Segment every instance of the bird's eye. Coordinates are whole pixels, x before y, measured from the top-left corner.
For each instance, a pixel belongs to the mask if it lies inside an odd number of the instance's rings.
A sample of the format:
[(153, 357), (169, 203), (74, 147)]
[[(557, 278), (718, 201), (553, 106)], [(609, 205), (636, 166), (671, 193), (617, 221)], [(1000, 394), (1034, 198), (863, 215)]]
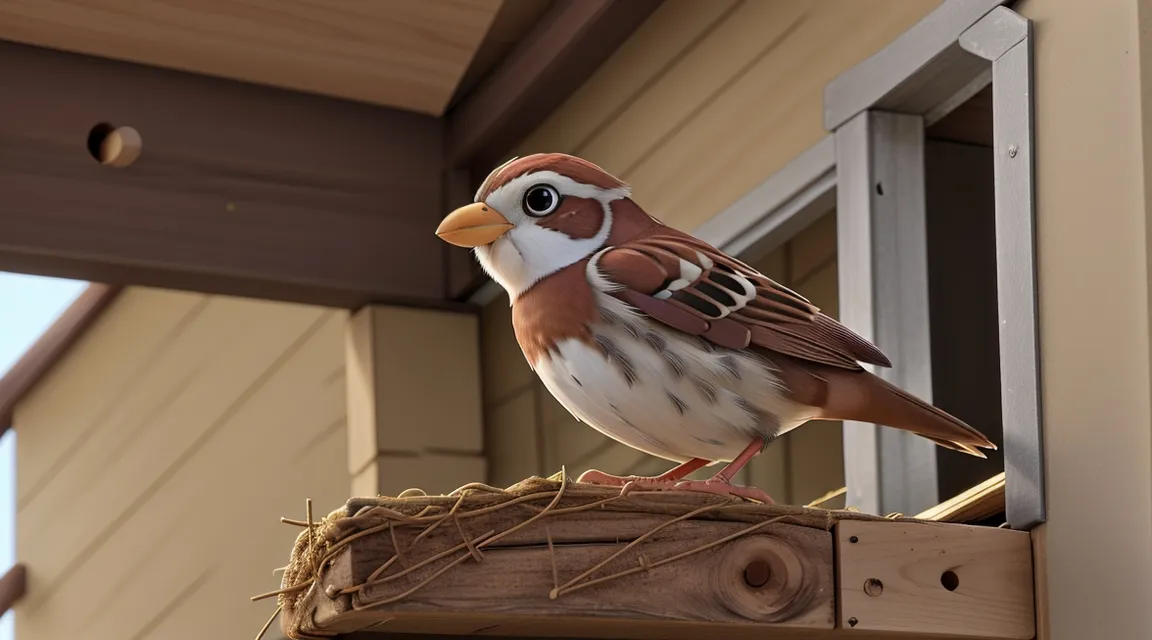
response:
[(534, 217), (542, 217), (550, 214), (555, 211), (559, 205), (561, 198), (556, 189), (548, 185), (535, 185), (529, 189), (525, 194), (523, 202), (524, 209), (527, 214)]

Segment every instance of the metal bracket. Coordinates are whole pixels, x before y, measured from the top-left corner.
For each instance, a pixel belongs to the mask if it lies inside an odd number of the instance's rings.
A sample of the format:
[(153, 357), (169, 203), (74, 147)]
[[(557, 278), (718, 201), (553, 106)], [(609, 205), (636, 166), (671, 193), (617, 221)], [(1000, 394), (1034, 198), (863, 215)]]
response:
[(992, 62), (995, 174), (997, 282), (1005, 458), (1007, 522), (1013, 529), (1028, 529), (1046, 520), (1045, 481), (1040, 386), (1036, 269), (1032, 91), (1033, 84), (1031, 22), (1008, 8), (998, 6), (960, 36), (959, 43), (964, 50)]

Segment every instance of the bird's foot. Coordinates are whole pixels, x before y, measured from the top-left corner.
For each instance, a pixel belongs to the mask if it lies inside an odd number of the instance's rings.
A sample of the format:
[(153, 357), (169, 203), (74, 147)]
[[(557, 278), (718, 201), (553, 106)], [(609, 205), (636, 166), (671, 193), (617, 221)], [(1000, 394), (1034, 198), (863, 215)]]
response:
[(764, 491), (755, 487), (735, 485), (722, 479), (714, 478), (707, 480), (699, 480), (681, 481), (674, 484), (673, 489), (680, 491), (694, 491), (708, 493), (728, 497), (738, 497), (760, 502), (766, 505), (775, 505), (774, 500)]

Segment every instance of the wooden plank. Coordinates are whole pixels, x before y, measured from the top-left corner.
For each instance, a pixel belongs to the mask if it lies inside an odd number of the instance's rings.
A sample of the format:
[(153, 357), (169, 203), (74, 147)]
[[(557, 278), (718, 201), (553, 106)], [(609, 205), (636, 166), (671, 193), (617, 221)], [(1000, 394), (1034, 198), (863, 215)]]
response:
[(972, 638), (1033, 639), (1035, 632), (1035, 619), (1031, 539), (1027, 532), (963, 525), (893, 521), (889, 522), (840, 521), (836, 526), (838, 605), (839, 629), (926, 635), (951, 633)]
[(1043, 523), (1029, 532), (1031, 537), (1035, 579), (1036, 635), (1036, 640), (1052, 640), (1052, 632), (1049, 620), (1048, 568), (1047, 549), (1047, 523)]
[(521, 139), (534, 129), (600, 66), (660, 4), (661, 0), (557, 0), (533, 31), (484, 82), (447, 115), (446, 151), (449, 162), (453, 167), (475, 166), (487, 173)]
[[(444, 298), (444, 245), (430, 232), (441, 217), (441, 124), (433, 117), (0, 42), (0, 75), (7, 92), (0, 127), (0, 222), (0, 269), (119, 284), (135, 284), (347, 307), (382, 301), (434, 305)], [(99, 123), (134, 127), (143, 138), (142, 156), (126, 170), (100, 165), (86, 150), (87, 136)]]
[(27, 588), (27, 567), (23, 564), (17, 563), (8, 569), (0, 578), (0, 616), (8, 611), (25, 596)]
[(31, 390), (60, 360), (64, 358), (83, 332), (88, 328), (111, 303), (120, 292), (119, 288), (97, 283), (89, 285), (8, 371), (0, 380), (0, 436), (11, 426), (14, 408), (18, 400)]
[(451, 2), (413, 2), (409, 0), (336, 0), (322, 4), (303, 0), (179, 0), (163, 2), (81, 2), (74, 0), (0, 3), (0, 39), (298, 90), (436, 115), (443, 111), (501, 5), (501, 0), (455, 0)]
[(996, 515), (1003, 514), (1005, 507), (1005, 474), (1002, 472), (950, 499), (928, 509), (917, 515), (918, 519), (957, 523), (977, 522)]
[[(831, 533), (819, 529), (788, 524), (774, 524), (670, 564), (656, 565), (659, 561), (741, 532), (749, 523), (701, 520), (680, 521), (654, 534), (638, 551), (625, 553), (601, 567), (594, 576), (610, 575), (650, 561), (652, 568), (550, 598), (550, 592), (670, 518), (662, 516), (594, 512), (563, 515), (536, 522), (484, 550), (482, 562), (466, 562), (453, 569), (450, 579), (442, 579), (395, 602), (357, 611), (337, 601), (331, 606), (321, 601), (313, 618), (322, 631), (352, 632), (387, 619), (387, 632), (456, 633), (482, 625), (489, 634), (541, 633), (541, 621), (547, 621), (548, 636), (586, 637), (608, 628), (641, 630), (661, 629), (676, 637), (701, 628), (693, 623), (721, 624), (748, 632), (756, 622), (760, 629), (827, 630), (833, 627)], [(386, 531), (353, 542), (323, 579), (324, 588), (341, 589), (362, 583), (394, 553), (390, 534)], [(456, 527), (443, 527), (416, 547), (411, 543), (418, 532), (410, 528), (396, 531), (408, 567), (460, 543)], [(405, 593), (453, 560), (449, 556), (388, 583), (363, 588), (357, 600), (365, 603)], [(502, 517), (461, 520), (465, 535), (473, 537), (509, 518), (507, 511)], [(512, 512), (513, 519), (523, 520), (522, 514)]]

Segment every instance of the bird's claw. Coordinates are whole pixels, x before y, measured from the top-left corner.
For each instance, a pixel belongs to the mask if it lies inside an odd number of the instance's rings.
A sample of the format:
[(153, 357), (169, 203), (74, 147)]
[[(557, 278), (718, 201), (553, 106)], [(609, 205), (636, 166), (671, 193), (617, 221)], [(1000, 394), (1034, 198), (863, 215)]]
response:
[(775, 501), (764, 491), (755, 487), (735, 485), (722, 479), (713, 478), (708, 480), (687, 480), (674, 483), (673, 490), (703, 492), (728, 497), (737, 497), (760, 502), (766, 505), (774, 505)]

